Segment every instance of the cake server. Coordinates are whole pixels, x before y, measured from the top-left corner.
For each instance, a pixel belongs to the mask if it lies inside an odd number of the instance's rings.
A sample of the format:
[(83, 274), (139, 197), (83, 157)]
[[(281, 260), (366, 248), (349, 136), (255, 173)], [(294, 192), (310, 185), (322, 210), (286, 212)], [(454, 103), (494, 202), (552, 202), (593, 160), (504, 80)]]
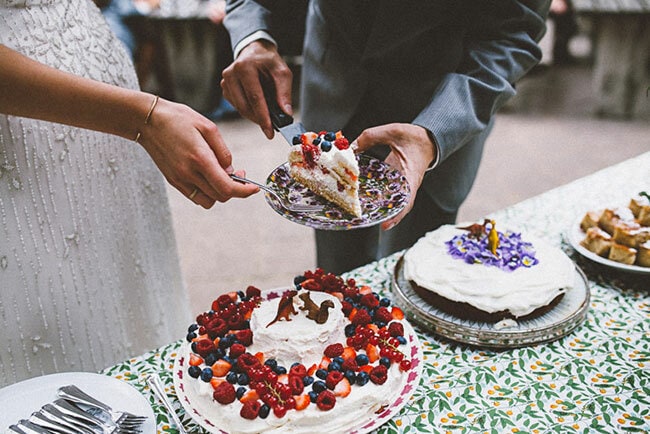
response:
[(262, 85), (264, 92), (265, 98), (269, 111), (270, 116), (274, 129), (280, 133), (290, 145), (293, 145), (293, 137), (304, 133), (307, 131), (301, 122), (294, 122), (293, 117), (283, 111), (277, 103), (273, 86), (263, 81)]
[(170, 414), (176, 425), (178, 429), (181, 434), (187, 434), (187, 432), (167, 397), (164, 391), (164, 388), (159, 378), (156, 374), (152, 374), (146, 378), (147, 382), (155, 396), (159, 399)]

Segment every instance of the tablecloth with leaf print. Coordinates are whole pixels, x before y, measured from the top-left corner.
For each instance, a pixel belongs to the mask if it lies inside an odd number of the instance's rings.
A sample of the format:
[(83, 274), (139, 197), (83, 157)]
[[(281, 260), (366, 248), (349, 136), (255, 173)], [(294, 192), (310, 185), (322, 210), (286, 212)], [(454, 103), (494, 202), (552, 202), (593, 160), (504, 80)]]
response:
[[(423, 350), (424, 365), (420, 384), (409, 402), (397, 416), (379, 429), (378, 433), (595, 433), (650, 432), (650, 276), (626, 274), (588, 261), (575, 253), (565, 242), (563, 234), (586, 211), (604, 205), (625, 205), (630, 197), (643, 190), (650, 191), (650, 152), (492, 214), (499, 225), (543, 238), (561, 247), (573, 258), (588, 276), (592, 299), (586, 321), (569, 335), (552, 343), (504, 351), (493, 351), (465, 346), (417, 330)], [(103, 373), (131, 383), (149, 397), (154, 408), (159, 433), (177, 433), (168, 414), (153, 397), (144, 381), (145, 376), (156, 371), (162, 377), (168, 394), (190, 432), (204, 432), (184, 412), (174, 394), (171, 369), (182, 339), (158, 350), (132, 359), (108, 369)], [(354, 270), (347, 275), (389, 296), (391, 275), (400, 253)], [(215, 294), (225, 291), (242, 289), (252, 282), (242, 281), (242, 288), (215, 288)], [(306, 270), (296, 270), (297, 275)]]

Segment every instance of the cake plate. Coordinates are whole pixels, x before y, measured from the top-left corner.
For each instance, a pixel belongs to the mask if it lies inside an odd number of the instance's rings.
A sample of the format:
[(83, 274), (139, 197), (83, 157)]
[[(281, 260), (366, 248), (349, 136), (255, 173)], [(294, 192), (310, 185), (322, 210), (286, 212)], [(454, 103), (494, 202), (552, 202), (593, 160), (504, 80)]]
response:
[(397, 170), (382, 161), (364, 154), (358, 154), (358, 160), (360, 172), (359, 179), (359, 193), (362, 212), (362, 216), (358, 218), (348, 214), (332, 203), (316, 195), (306, 187), (291, 178), (289, 171), (288, 163), (278, 166), (268, 177), (266, 182), (268, 186), (274, 189), (278, 195), (290, 203), (322, 204), (324, 208), (317, 212), (301, 213), (288, 211), (278, 203), (270, 194), (266, 194), (266, 199), (268, 203), (277, 213), (291, 221), (317, 229), (326, 230), (348, 230), (374, 226), (395, 216), (407, 205), (410, 194), (409, 185), (405, 177)]
[(503, 321), (495, 323), (480, 322), (461, 319), (444, 312), (423, 300), (415, 291), (410, 281), (405, 278), (403, 270), (403, 257), (397, 261), (392, 279), (392, 291), (394, 302), (402, 308), (409, 320), (428, 331), (448, 339), (462, 343), (479, 347), (501, 349), (523, 347), (556, 340), (568, 334), (578, 326), (585, 318), (589, 308), (590, 292), (586, 277), (580, 268), (575, 266), (575, 280), (574, 287), (564, 295), (558, 304), (546, 313), (536, 318), (519, 321)]

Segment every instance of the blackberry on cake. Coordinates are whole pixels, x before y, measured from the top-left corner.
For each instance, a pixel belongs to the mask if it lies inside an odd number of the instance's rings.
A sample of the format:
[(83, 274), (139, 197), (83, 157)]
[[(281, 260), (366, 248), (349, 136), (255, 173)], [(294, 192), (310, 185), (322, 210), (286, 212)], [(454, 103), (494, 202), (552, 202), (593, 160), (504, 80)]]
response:
[(288, 157), (290, 176), (298, 182), (304, 185), (316, 194), (328, 200), (355, 217), (362, 217), (362, 212), (359, 197), (359, 167), (357, 158), (350, 146), (348, 141), (341, 132), (330, 132), (322, 131), (318, 133), (308, 132), (295, 136)]

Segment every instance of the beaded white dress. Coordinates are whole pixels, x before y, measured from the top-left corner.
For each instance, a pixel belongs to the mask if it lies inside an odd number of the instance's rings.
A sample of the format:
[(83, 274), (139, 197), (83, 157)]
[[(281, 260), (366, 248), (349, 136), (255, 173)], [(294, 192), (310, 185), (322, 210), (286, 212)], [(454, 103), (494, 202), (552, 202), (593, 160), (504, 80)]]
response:
[[(0, 387), (33, 376), (60, 371), (96, 371), (181, 338), (190, 315), (179, 267), (164, 179), (144, 150), (136, 143), (106, 134), (13, 116), (0, 115)], [(0, 43), (48, 65), (79, 75), (130, 88), (138, 87), (132, 64), (120, 43), (111, 33), (99, 10), (90, 0), (0, 0)]]

